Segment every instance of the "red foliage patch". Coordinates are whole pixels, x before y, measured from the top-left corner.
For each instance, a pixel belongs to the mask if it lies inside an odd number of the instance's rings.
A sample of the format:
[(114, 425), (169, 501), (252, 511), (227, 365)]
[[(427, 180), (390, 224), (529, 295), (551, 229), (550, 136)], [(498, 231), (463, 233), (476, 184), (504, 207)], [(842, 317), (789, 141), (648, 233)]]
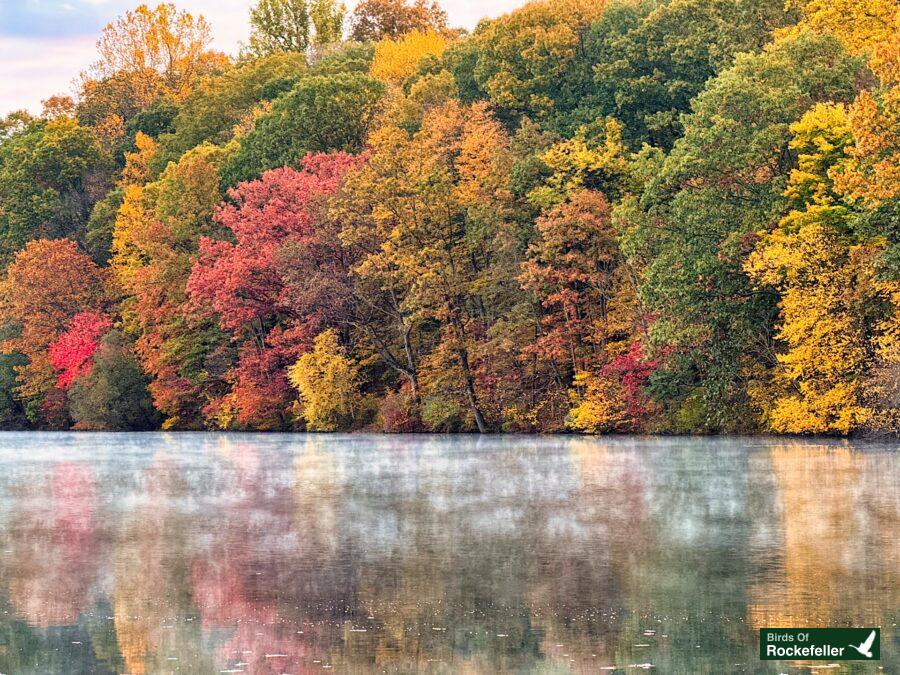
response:
[(103, 336), (112, 326), (112, 321), (108, 316), (95, 312), (84, 312), (75, 315), (70, 321), (68, 329), (56, 339), (49, 349), (52, 364), (57, 373), (57, 387), (66, 391), (76, 378), (89, 373), (93, 363), (93, 356)]

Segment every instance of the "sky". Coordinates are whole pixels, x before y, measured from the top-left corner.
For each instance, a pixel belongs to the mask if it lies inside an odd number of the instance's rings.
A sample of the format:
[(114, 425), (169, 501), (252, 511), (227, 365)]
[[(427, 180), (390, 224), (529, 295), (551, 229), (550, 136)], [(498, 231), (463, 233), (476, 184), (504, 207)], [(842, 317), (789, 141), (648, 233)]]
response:
[[(0, 117), (13, 110), (25, 109), (38, 114), (41, 109), (41, 101), (55, 94), (72, 94), (76, 78), (95, 60), (94, 49), (99, 33), (106, 24), (136, 5), (142, 0), (0, 0)], [(249, 31), (247, 19), (252, 0), (174, 0), (177, 6), (194, 14), (202, 14), (211, 25), (214, 38), (213, 47), (229, 53), (235, 53), (240, 42), (246, 40)], [(444, 0), (440, 3), (448, 13), (451, 25), (472, 29), (481, 18), (498, 16), (522, 4), (525, 0)], [(149, 4), (155, 4), (156, 0), (143, 0)]]

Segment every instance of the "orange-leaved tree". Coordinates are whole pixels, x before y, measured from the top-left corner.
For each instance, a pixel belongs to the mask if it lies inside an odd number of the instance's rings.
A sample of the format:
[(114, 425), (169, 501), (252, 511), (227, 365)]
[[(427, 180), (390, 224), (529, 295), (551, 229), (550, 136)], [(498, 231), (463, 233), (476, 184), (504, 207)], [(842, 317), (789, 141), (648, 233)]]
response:
[[(170, 163), (157, 180), (145, 185), (138, 183), (124, 185), (125, 196), (114, 226), (112, 267), (115, 278), (125, 295), (122, 308), (125, 324), (137, 337), (136, 352), (144, 369), (152, 379), (149, 387), (156, 405), (166, 416), (165, 426), (175, 428), (196, 428), (203, 425), (202, 409), (222, 388), (221, 378), (228, 367), (228, 342), (216, 323), (189, 310), (186, 286), (192, 264), (198, 252), (201, 237), (217, 234), (222, 230), (213, 220), (222, 198), (218, 168), (226, 153), (221, 149), (207, 144), (186, 152), (177, 163)], [(154, 145), (142, 145), (139, 153), (128, 157), (126, 176), (138, 179), (143, 175), (140, 169), (152, 156)]]
[(82, 312), (100, 309), (104, 300), (104, 273), (88, 255), (80, 250), (75, 242), (67, 239), (31, 241), (16, 255), (0, 285), (0, 316), (13, 335), (0, 344), (4, 353), (18, 352), (27, 357), (29, 363), (17, 368), (18, 396), (38, 405), (56, 387), (56, 377), (48, 348), (67, 330), (73, 317)]
[(504, 270), (504, 247), (510, 245), (508, 228), (512, 196), (509, 186), (510, 153), (508, 136), (484, 103), (466, 107), (452, 100), (425, 115), (420, 131), (413, 134), (389, 125), (376, 132), (370, 140), (368, 162), (349, 179), (346, 201), (356, 211), (341, 235), (346, 245), (363, 250), (354, 272), (363, 286), (387, 289), (384, 313), (378, 312), (393, 328), (368, 332), (380, 342), (378, 352), (387, 363), (404, 374), (418, 396), (423, 366), (416, 348), (426, 324), (438, 347), (425, 367), (433, 409), (459, 409), (469, 421), (465, 423), (485, 432), (489, 427), (476, 380), (479, 364), (473, 363), (472, 350), (477, 339), (496, 318), (504, 314), (504, 294), (513, 278), (510, 266)]

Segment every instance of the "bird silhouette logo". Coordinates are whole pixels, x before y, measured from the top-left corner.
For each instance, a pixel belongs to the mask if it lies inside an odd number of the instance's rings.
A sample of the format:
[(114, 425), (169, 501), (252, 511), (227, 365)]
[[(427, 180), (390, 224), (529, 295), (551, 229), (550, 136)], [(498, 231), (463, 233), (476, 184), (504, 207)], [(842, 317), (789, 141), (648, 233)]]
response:
[(867, 658), (872, 658), (871, 648), (876, 638), (876, 631), (873, 630), (864, 642), (857, 646), (852, 644), (848, 646), (854, 649)]

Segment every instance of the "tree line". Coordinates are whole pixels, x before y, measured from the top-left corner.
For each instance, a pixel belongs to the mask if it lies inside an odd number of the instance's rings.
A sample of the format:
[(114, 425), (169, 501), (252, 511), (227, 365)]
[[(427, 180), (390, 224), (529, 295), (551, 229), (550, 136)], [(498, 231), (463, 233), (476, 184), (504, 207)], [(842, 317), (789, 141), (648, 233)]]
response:
[(3, 428), (315, 430), (845, 434), (900, 430), (900, 10), (894, 0), (539, 0), (468, 31), (450, 27), (441, 6), (426, 0), (363, 0), (350, 15), (336, 0), (262, 0), (250, 11), (248, 40), (234, 57), (210, 50), (210, 26), (170, 4), (138, 7), (106, 26), (73, 94), (48, 97), (41, 115), (13, 112), (0, 123), (0, 424)]

